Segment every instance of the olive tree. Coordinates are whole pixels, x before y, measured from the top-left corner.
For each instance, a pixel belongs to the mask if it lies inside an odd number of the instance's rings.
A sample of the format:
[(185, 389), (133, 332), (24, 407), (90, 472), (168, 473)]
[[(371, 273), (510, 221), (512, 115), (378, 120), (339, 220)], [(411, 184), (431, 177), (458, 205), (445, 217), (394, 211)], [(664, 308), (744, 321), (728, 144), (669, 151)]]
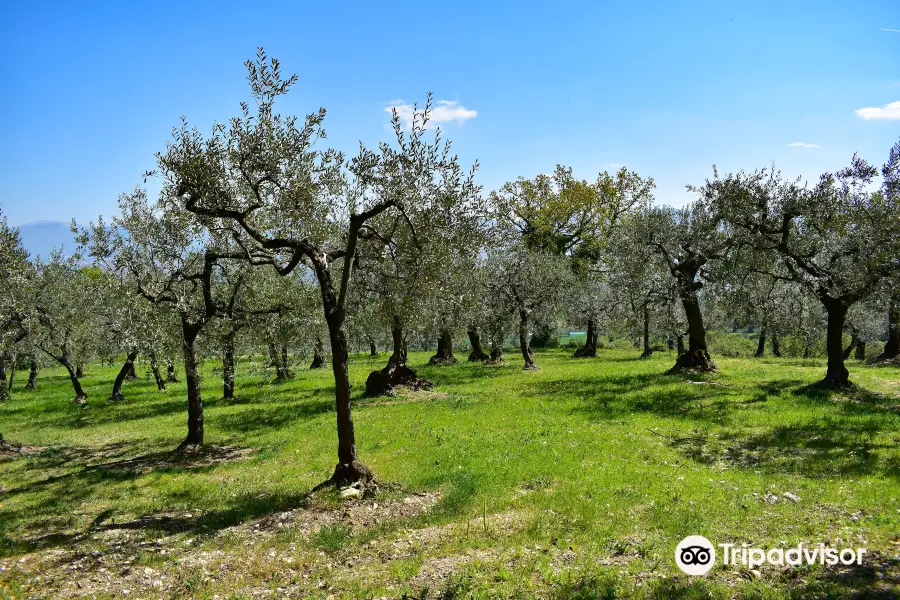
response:
[(814, 186), (809, 186), (799, 180), (786, 180), (778, 171), (763, 169), (750, 173), (741, 172), (720, 178), (717, 173), (703, 188), (704, 199), (719, 208), (733, 227), (740, 228), (751, 234), (750, 241), (756, 248), (778, 253), (778, 269), (773, 276), (789, 279), (802, 286), (818, 299), (827, 314), (826, 344), (828, 363), (826, 374), (820, 385), (827, 388), (852, 387), (844, 360), (843, 336), (848, 310), (855, 304), (873, 293), (884, 279), (895, 275), (900, 269), (900, 238), (895, 234), (900, 228), (900, 195), (895, 181), (900, 162), (900, 142), (891, 151), (888, 161), (881, 170), (885, 180), (880, 189), (872, 191), (869, 187), (878, 171), (855, 154), (850, 166), (834, 174), (825, 173)]
[(564, 258), (557, 255), (539, 250), (530, 250), (520, 243), (492, 250), (487, 254), (486, 277), (487, 295), (498, 307), (498, 320), (502, 322), (504, 314), (517, 316), (518, 340), (526, 371), (538, 369), (530, 345), (530, 336), (537, 319), (555, 321), (562, 299), (567, 295), (574, 280)]
[[(570, 168), (559, 165), (551, 175), (542, 174), (530, 180), (523, 178), (505, 184), (491, 195), (493, 219), (504, 238), (520, 238), (526, 248), (568, 258), (568, 268), (582, 278), (602, 260), (604, 247), (621, 219), (635, 209), (650, 202), (654, 186), (653, 179), (645, 179), (623, 167), (615, 175), (604, 171), (592, 182), (576, 178)], [(588, 343), (579, 355), (593, 357), (596, 353), (595, 336), (589, 336)], [(543, 331), (537, 346), (546, 344), (549, 331)], [(590, 315), (586, 326), (592, 331), (596, 326)]]
[(397, 115), (392, 115), (396, 144), (381, 143), (376, 151), (362, 147), (358, 155), (347, 163), (339, 151), (315, 148), (316, 142), (324, 138), (324, 108), (301, 119), (276, 113), (275, 102), (297, 82), (296, 76), (282, 79), (278, 60), (269, 60), (261, 48), (255, 60), (246, 61), (253, 104), (242, 103), (240, 113), (226, 124), (216, 125), (208, 138), (184, 123), (158, 158), (158, 170), (184, 208), (224, 232), (243, 248), (245, 260), (255, 265), (273, 265), (282, 276), (299, 268), (310, 269), (318, 283), (332, 354), (338, 437), (338, 463), (329, 482), (339, 485), (374, 480), (373, 472), (358, 459), (351, 409), (346, 330), (347, 304), (355, 255), (369, 222), (383, 213), (404, 213), (407, 206), (435, 183), (435, 175), (459, 171), (458, 162), (438, 136), (428, 140), (425, 127), (431, 107), (416, 113), (410, 132), (405, 132)]

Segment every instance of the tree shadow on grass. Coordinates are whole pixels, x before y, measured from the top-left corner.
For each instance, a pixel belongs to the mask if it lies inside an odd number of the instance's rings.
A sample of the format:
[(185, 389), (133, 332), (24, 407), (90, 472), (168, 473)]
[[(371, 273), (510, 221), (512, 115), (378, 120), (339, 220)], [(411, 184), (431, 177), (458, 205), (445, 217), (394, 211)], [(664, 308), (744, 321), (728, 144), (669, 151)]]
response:
[(739, 431), (722, 433), (717, 439), (693, 440), (689, 443), (673, 442), (686, 457), (703, 464), (722, 462), (732, 467), (781, 474), (794, 474), (812, 478), (821, 478), (876, 475), (900, 480), (900, 446), (894, 441), (873, 441), (883, 427), (871, 420), (853, 425), (839, 419), (824, 421), (776, 427), (759, 433), (744, 434)]
[(739, 387), (712, 385), (690, 385), (680, 378), (660, 373), (646, 374), (632, 374), (620, 376), (543, 381), (535, 381), (524, 394), (551, 402), (559, 399), (576, 398), (579, 404), (572, 411), (584, 414), (593, 419), (609, 420), (636, 413), (646, 413), (695, 422), (700, 421), (721, 424), (727, 422), (734, 410), (749, 408), (747, 404), (736, 400), (746, 392)]
[[(199, 473), (211, 470), (224, 463), (248, 458), (251, 450), (231, 447), (205, 446), (199, 449), (159, 452), (87, 465), (79, 470), (57, 476), (53, 476), (0, 493), (0, 505), (17, 496), (27, 495), (26, 507), (30, 501), (34, 509), (18, 516), (22, 527), (29, 531), (43, 531), (37, 536), (12, 539), (5, 533), (6, 529), (0, 530), (0, 556), (31, 552), (56, 546), (72, 544), (102, 530), (119, 529), (143, 529), (163, 531), (170, 533), (192, 530), (200, 532), (212, 531), (270, 512), (300, 507), (308, 494), (236, 494), (230, 506), (221, 510), (207, 512), (194, 517), (165, 514), (145, 515), (134, 520), (115, 522), (112, 509), (101, 512), (84, 531), (46, 531), (53, 528), (60, 529), (73, 508), (94, 496), (94, 490), (110, 484), (134, 480), (148, 474)], [(80, 457), (94, 458), (79, 450), (67, 455), (59, 464), (70, 466)]]
[(293, 422), (312, 418), (335, 411), (335, 403), (332, 397), (323, 397), (319, 394), (314, 394), (311, 398), (303, 401), (260, 405), (245, 404), (245, 408), (241, 411), (212, 415), (209, 420), (214, 420), (216, 429), (229, 433), (248, 433), (261, 430), (274, 430), (283, 428)]

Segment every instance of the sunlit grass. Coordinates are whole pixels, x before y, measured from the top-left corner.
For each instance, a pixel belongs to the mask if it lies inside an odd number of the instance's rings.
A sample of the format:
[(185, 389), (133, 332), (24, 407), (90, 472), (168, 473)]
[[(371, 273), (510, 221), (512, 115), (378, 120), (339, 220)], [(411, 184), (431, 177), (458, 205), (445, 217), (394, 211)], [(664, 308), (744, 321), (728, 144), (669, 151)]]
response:
[[(384, 481), (398, 484), (388, 498), (416, 490), (440, 491), (441, 499), (428, 516), (409, 523), (382, 523), (375, 534), (341, 526), (323, 527), (308, 535), (284, 534), (251, 548), (221, 532), (226, 527), (305, 505), (309, 490), (331, 474), (337, 457), (331, 371), (298, 369), (296, 380), (272, 384), (246, 362), (240, 365), (236, 400), (225, 402), (211, 360), (203, 383), (207, 444), (250, 449), (239, 459), (197, 465), (158, 460), (181, 441), (186, 431), (185, 384), (172, 384), (161, 394), (148, 377), (126, 384), (124, 403), (105, 403), (116, 368), (89, 365), (83, 384), (90, 397), (87, 406), (70, 405), (71, 389), (62, 371), (42, 371), (37, 392), (16, 391), (12, 400), (0, 405), (0, 430), (9, 442), (45, 447), (45, 451), (0, 463), (0, 554), (8, 556), (66, 544), (98, 524), (166, 516), (152, 536), (172, 533), (173, 523), (201, 544), (240, 553), (246, 560), (244, 580), (286, 577), (281, 570), (253, 566), (272, 547), (364, 557), (370, 544), (403, 536), (401, 528), (439, 526), (451, 533), (415, 546), (404, 560), (380, 573), (331, 573), (337, 591), (349, 595), (418, 593), (416, 579), (433, 558), (478, 553), (478, 559), (459, 564), (444, 586), (463, 594), (492, 589), (497, 596), (547, 594), (570, 598), (625, 594), (696, 597), (731, 595), (735, 589), (760, 597), (796, 594), (797, 578), (769, 573), (761, 580), (719, 569), (700, 583), (682, 576), (671, 559), (675, 544), (686, 535), (770, 547), (839, 540), (896, 557), (900, 513), (900, 370), (850, 363), (852, 377), (864, 390), (850, 396), (817, 394), (803, 387), (822, 378), (822, 361), (717, 358), (721, 373), (688, 380), (663, 374), (675, 357), (661, 352), (644, 361), (632, 350), (601, 350), (597, 359), (570, 359), (570, 349), (537, 353), (540, 372), (523, 373), (520, 359), (510, 352), (507, 365), (426, 367), (427, 353), (413, 353), (410, 362), (436, 384), (433, 392), (374, 399), (363, 397), (365, 376), (386, 360), (354, 357), (351, 364), (357, 442), (361, 459)], [(146, 459), (141, 468), (111, 468), (102, 465), (135, 457)], [(228, 589), (227, 582), (191, 582), (205, 593)], [(812, 581), (826, 591), (833, 589), (813, 572)], [(784, 491), (801, 497), (798, 503), (783, 498)]]

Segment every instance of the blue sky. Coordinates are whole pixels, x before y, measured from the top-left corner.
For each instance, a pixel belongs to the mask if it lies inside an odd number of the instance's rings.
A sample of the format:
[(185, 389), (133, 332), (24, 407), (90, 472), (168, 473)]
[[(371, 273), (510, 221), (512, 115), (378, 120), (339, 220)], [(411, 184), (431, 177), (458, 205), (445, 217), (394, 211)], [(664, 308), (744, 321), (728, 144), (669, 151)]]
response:
[(204, 130), (236, 113), (247, 92), (243, 63), (261, 44), (301, 79), (279, 110), (300, 115), (325, 105), (329, 144), (353, 153), (360, 140), (370, 145), (388, 137), (386, 107), (395, 100), (421, 101), (430, 89), (452, 119), (441, 125), (465, 164), (480, 160), (480, 181), (488, 190), (517, 177), (552, 171), (557, 162), (572, 166), (581, 178), (623, 164), (657, 181), (656, 200), (677, 205), (690, 199), (684, 184), (701, 184), (715, 162), (721, 170), (752, 169), (774, 163), (785, 172), (815, 180), (822, 171), (843, 167), (855, 150), (879, 165), (900, 135), (900, 107), (883, 109), (900, 98), (900, 4), (897, 0), (819, 1), (811, 2), (608, 2), (554, 3), (447, 2), (436, 4), (310, 2), (262, 3), (7, 3), (0, 28), (3, 143), (0, 147), (0, 206), (13, 226), (42, 220), (83, 221), (115, 211), (117, 194), (135, 188), (183, 114)]

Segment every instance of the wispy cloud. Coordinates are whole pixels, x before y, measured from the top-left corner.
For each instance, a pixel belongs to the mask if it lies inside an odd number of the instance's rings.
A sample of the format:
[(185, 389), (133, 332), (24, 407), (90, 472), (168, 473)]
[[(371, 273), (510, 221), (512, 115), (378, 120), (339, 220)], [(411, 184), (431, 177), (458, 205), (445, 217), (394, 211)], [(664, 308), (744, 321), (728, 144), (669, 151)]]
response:
[(788, 147), (793, 147), (811, 149), (819, 149), (821, 146), (817, 144), (804, 142), (794, 142), (789, 144)]
[(881, 31), (891, 32), (900, 33), (900, 29), (884, 28), (880, 28)]
[[(427, 127), (431, 128), (444, 123), (453, 122), (462, 123), (477, 116), (477, 111), (468, 109), (461, 105), (458, 101), (438, 100), (434, 105), (430, 113)], [(423, 106), (416, 107), (412, 104), (406, 103), (401, 100), (396, 100), (389, 103), (385, 110), (390, 115), (394, 109), (407, 129), (411, 128), (414, 117), (423, 113)]]
[(900, 120), (900, 101), (887, 103), (884, 107), (867, 107), (856, 110), (855, 113), (860, 117), (867, 120)]

